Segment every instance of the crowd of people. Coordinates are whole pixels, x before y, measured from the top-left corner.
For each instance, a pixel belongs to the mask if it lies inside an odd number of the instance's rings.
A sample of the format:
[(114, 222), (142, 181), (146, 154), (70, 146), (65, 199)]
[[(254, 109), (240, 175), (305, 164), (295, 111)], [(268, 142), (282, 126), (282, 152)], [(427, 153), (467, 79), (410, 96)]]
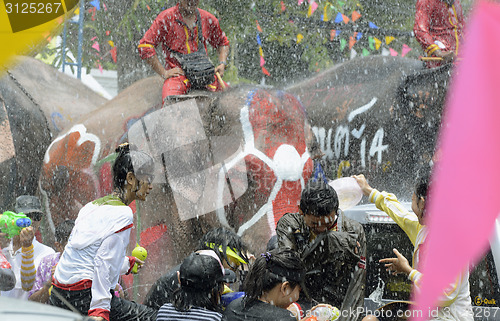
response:
[[(338, 315), (344, 320), (373, 320), (373, 315), (365, 315), (363, 308), (365, 294), (366, 264), (366, 238), (361, 224), (346, 217), (340, 209), (337, 193), (323, 178), (310, 178), (302, 192), (298, 212), (285, 214), (277, 223), (276, 236), (270, 239), (265, 253), (253, 255), (240, 237), (228, 228), (220, 227), (210, 230), (200, 238), (197, 248), (178, 265), (169, 270), (152, 285), (142, 304), (127, 300), (116, 292), (121, 275), (130, 273), (134, 265), (142, 266), (144, 261), (126, 254), (134, 214), (128, 205), (134, 200), (145, 201), (152, 187), (154, 164), (153, 158), (125, 143), (116, 148), (117, 156), (113, 166), (113, 193), (82, 206), (76, 221), (66, 220), (55, 228), (55, 249), (39, 243), (35, 237), (43, 214), (38, 197), (24, 195), (17, 198), (15, 210), (23, 213), (32, 220), (32, 225), (23, 229), (9, 240), (4, 232), (0, 234), (2, 245), (0, 284), (1, 296), (31, 300), (78, 312), (97, 320), (315, 320), (315, 315), (326, 309), (332, 318)], [(412, 265), (395, 249), (393, 258), (379, 258), (390, 273), (405, 273), (417, 289), (422, 275), (418, 269), (420, 255), (427, 231), (425, 227), (425, 208), (430, 180), (430, 167), (417, 180), (412, 202), (412, 212), (405, 209), (393, 194), (378, 191), (370, 186), (363, 175), (354, 176), (364, 194), (381, 210), (387, 213), (403, 230), (415, 246)], [(464, 271), (441, 297), (438, 319), (473, 320), (468, 279), (468, 271)]]
[[(228, 228), (218, 227), (201, 236), (197, 248), (178, 265), (168, 271), (153, 284), (142, 303), (126, 300), (120, 292), (120, 276), (131, 272), (135, 265), (142, 266), (145, 262), (126, 253), (135, 216), (128, 205), (134, 201), (145, 201), (152, 187), (154, 162), (150, 155), (123, 144), (116, 149), (117, 156), (113, 166), (113, 193), (84, 205), (75, 221), (68, 220), (55, 227), (55, 249), (41, 243), (39, 227), (44, 215), (38, 197), (24, 194), (16, 199), (15, 211), (27, 215), (32, 224), (12, 237), (0, 232), (0, 284), (1, 296), (39, 302), (78, 312), (97, 320), (315, 320), (321, 309), (329, 310), (331, 320), (339, 313), (341, 320), (373, 320), (364, 310), (367, 253), (365, 232), (361, 224), (346, 217), (340, 209), (336, 191), (322, 179), (310, 178), (302, 192), (298, 212), (285, 214), (277, 223), (275, 237), (268, 241), (266, 253), (252, 254), (241, 238)], [(161, 12), (139, 43), (139, 53), (164, 80), (163, 99), (172, 95), (182, 95), (194, 88), (218, 91), (226, 85), (222, 80), (229, 51), (229, 43), (215, 16), (198, 8), (199, 0), (180, 0), (176, 6)], [(422, 247), (427, 234), (425, 209), (431, 170), (427, 168), (417, 181), (412, 201), (412, 213), (400, 205), (395, 195), (372, 188), (363, 175), (354, 176), (363, 192), (377, 208), (387, 213), (404, 231), (415, 246), (411, 265), (395, 248), (393, 257), (380, 259), (390, 273), (405, 273), (417, 289), (422, 276), (418, 269)], [(414, 31), (427, 56), (429, 68), (453, 61), (457, 56), (464, 22), (459, 0), (418, 0)], [(441, 295), (438, 319), (473, 320), (467, 270)], [(206, 41), (217, 50), (219, 63), (198, 74), (191, 66), (206, 64)], [(155, 48), (160, 43), (167, 61), (164, 68), (157, 58)]]

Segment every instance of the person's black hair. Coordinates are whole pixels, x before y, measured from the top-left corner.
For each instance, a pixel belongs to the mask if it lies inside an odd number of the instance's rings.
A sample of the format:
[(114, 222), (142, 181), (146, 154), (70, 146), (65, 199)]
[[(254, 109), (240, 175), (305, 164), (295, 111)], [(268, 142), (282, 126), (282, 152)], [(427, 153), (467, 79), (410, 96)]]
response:
[(293, 289), (298, 285), (301, 285), (305, 275), (305, 266), (299, 256), (295, 251), (287, 249), (274, 249), (258, 256), (253, 264), (250, 268), (249, 272), (244, 282), (243, 287), (245, 294), (243, 302), (245, 306), (259, 299), (264, 293), (269, 291), (277, 285), (288, 281)]
[(222, 312), (222, 307), (220, 301), (220, 297), (224, 285), (222, 281), (214, 284), (214, 286), (207, 290), (202, 290), (194, 288), (193, 289), (186, 287), (181, 286), (174, 290), (172, 303), (177, 311), (187, 311), (193, 307), (197, 307), (204, 308), (209, 310), (218, 312)]
[(131, 172), (137, 174), (153, 175), (154, 171), (154, 162), (151, 156), (141, 151), (133, 150), (130, 144), (125, 143), (118, 146), (115, 151), (118, 154), (113, 165), (113, 185), (115, 189), (122, 189), (125, 185), (128, 172)]
[[(228, 261), (226, 252), (228, 247), (232, 249), (242, 258), (247, 262), (249, 262), (247, 255), (247, 247), (240, 237), (234, 232), (227, 228), (223, 227), (218, 227), (209, 231), (202, 236), (199, 242), (198, 246), (196, 250), (200, 250), (213, 249), (217, 254), (220, 257), (221, 261), (226, 260), (227, 263)], [(215, 245), (212, 248), (211, 244)], [(221, 248), (222, 252), (218, 249)]]
[(331, 215), (332, 212), (337, 213), (339, 205), (338, 197), (336, 191), (329, 185), (322, 180), (316, 180), (310, 179), (302, 192), (299, 208), (306, 215), (313, 215), (318, 217)]
[(55, 229), (55, 240), (60, 243), (65, 242), (67, 242), (68, 239), (75, 224), (75, 220), (65, 220), (65, 221), (59, 224)]
[(414, 191), (418, 199), (419, 198), (421, 197), (427, 200), (428, 193), (431, 180), (431, 172), (432, 170), (430, 166), (425, 166), (421, 168), (420, 168), (417, 174), (417, 178), (415, 184), (415, 191)]

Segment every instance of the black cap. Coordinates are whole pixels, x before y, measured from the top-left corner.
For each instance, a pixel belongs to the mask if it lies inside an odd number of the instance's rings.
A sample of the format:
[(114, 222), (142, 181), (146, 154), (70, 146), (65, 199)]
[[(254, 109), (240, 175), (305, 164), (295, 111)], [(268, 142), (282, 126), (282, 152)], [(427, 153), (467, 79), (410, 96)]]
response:
[(223, 269), (220, 263), (214, 257), (197, 253), (193, 253), (185, 258), (181, 265), (179, 270), (180, 276), (181, 287), (187, 290), (209, 290), (216, 287), (218, 283), (224, 282), (224, 278)]
[(43, 214), (41, 206), (40, 201), (36, 196), (27, 195), (23, 195), (18, 197), (17, 197), (16, 201), (15, 210), (18, 213), (30, 214), (31, 213), (41, 213)]

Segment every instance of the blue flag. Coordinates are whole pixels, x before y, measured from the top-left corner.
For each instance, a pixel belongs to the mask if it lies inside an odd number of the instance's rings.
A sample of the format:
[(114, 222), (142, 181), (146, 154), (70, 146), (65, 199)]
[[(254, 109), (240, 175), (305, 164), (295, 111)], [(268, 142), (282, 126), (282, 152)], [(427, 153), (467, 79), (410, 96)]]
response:
[(96, 10), (99, 11), (100, 9), (100, 1), (98, 0), (94, 0), (89, 3), (94, 6), (95, 8), (96, 6)]
[(378, 29), (378, 28), (373, 22), (369, 22), (369, 27), (373, 29)]
[(262, 46), (260, 37), (259, 33), (257, 33), (257, 37), (256, 37), (258, 45), (261, 46)]
[(334, 22), (336, 23), (340, 23), (343, 22), (343, 17), (341, 13), (339, 12), (336, 17)]

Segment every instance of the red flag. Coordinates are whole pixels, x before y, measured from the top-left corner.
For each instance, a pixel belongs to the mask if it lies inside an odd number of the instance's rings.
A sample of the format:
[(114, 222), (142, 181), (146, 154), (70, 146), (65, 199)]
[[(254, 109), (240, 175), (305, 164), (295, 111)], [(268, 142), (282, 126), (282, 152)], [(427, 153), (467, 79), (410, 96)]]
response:
[(349, 41), (349, 50), (352, 49), (352, 48), (356, 42), (356, 39), (355, 38), (357, 34), (357, 31), (356, 33), (355, 31), (354, 36), (350, 36)]
[(353, 11), (351, 17), (352, 17), (352, 21), (354, 22), (360, 18), (361, 16), (361, 14), (356, 11)]
[(498, 197), (500, 193), (500, 107), (500, 92), (497, 87), (500, 80), (500, 60), (498, 56), (500, 49), (500, 42), (492, 40), (500, 38), (500, 4), (483, 0), (478, 3), (469, 22), (467, 36), (463, 48), (463, 59), (458, 66), (447, 101), (443, 130), (440, 139), (441, 157), (436, 165), (433, 179), (434, 183), (427, 212), (429, 233), (426, 240), (426, 252), (419, 269), (423, 273), (420, 290), (415, 297), (418, 311), (423, 311), (423, 315), (418, 315), (417, 320), (427, 319), (429, 308), (435, 305), (441, 293), (467, 266), (480, 258), (488, 246), (488, 239), (492, 234), (500, 208)]
[(114, 62), (116, 63), (117, 61), (117, 48), (116, 46), (114, 47), (110, 50), (111, 56)]
[(262, 67), (262, 71), (265, 75), (270, 76), (270, 74), (266, 68), (264, 67)]

